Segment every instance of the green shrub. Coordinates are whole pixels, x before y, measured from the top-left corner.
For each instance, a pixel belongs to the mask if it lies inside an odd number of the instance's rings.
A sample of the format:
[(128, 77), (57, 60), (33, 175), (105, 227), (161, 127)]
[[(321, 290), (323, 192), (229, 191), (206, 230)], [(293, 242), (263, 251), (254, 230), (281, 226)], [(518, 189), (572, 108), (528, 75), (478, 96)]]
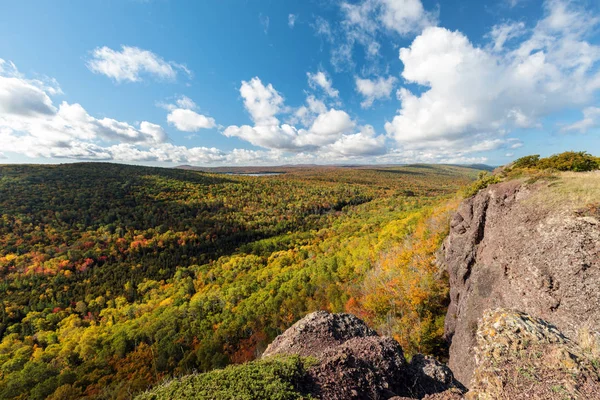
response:
[(554, 155), (540, 160), (537, 167), (539, 169), (547, 169), (552, 168), (561, 171), (568, 171), (581, 172), (599, 169), (598, 159), (586, 152), (574, 152), (570, 151)]
[(600, 159), (591, 155), (586, 152), (580, 152), (568, 151), (545, 158), (540, 159), (540, 155), (531, 155), (519, 158), (512, 165), (511, 170), (526, 169), (532, 169), (541, 170), (552, 169), (560, 171), (569, 171), (580, 172), (596, 170), (600, 168)]
[(302, 392), (306, 383), (306, 370), (317, 361), (313, 359), (294, 356), (288, 357), (274, 357), (239, 365), (232, 365), (220, 370), (214, 370), (206, 373), (191, 375), (168, 382), (156, 388), (137, 397), (138, 400), (195, 399), (193, 400), (224, 399), (248, 400), (257, 399), (290, 400), (295, 399), (310, 399), (311, 397)]
[(501, 178), (496, 175), (492, 175), (485, 171), (479, 172), (478, 180), (468, 187), (463, 191), (463, 197), (470, 197), (476, 195), (480, 190), (485, 188), (492, 184), (501, 182)]
[(518, 159), (513, 163), (513, 168), (536, 168), (538, 164), (540, 159), (540, 155), (528, 155), (530, 156), (525, 156)]

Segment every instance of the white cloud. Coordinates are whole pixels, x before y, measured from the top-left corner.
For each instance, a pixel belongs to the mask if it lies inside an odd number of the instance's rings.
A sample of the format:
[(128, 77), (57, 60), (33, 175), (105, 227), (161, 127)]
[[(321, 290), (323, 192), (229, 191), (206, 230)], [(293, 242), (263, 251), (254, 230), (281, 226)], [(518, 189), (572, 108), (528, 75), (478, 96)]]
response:
[(294, 142), (299, 133), (295, 127), (287, 124), (282, 125), (263, 125), (251, 126), (247, 125), (239, 126), (229, 126), (222, 133), (227, 137), (237, 137), (254, 145), (265, 148), (289, 151), (294, 151), (303, 150)]
[(129, 146), (137, 145), (148, 146), (162, 146), (167, 141), (167, 136), (161, 126), (145, 121), (140, 122), (137, 126), (106, 117), (99, 119), (92, 116), (79, 104), (63, 101), (56, 107), (50, 97), (59, 93), (58, 85), (49, 86), (38, 80), (29, 80), (20, 75), (12, 63), (10, 68), (6, 68), (7, 63), (3, 61), (0, 73), (0, 139), (7, 151), (20, 153), (33, 157), (62, 157), (96, 159), (114, 159), (111, 147), (102, 147), (99, 142), (122, 144)]
[(300, 123), (306, 127), (310, 126), (319, 114), (325, 113), (328, 110), (324, 102), (318, 99), (313, 95), (309, 95), (306, 99), (306, 105), (301, 106), (294, 112), (293, 116), (289, 120), (289, 124), (295, 124)]
[(341, 133), (346, 133), (354, 127), (354, 124), (349, 115), (345, 112), (340, 110), (330, 109), (330, 110), (319, 115), (314, 122), (311, 128), (311, 132), (317, 135), (328, 136), (333, 135), (337, 135)]
[(515, 149), (523, 147), (524, 143), (520, 140), (515, 138), (510, 138), (507, 140), (510, 149)]
[(192, 73), (183, 65), (171, 61), (167, 62), (161, 57), (150, 51), (141, 49), (136, 47), (122, 46), (121, 51), (114, 50), (106, 47), (96, 48), (92, 53), (92, 58), (87, 62), (87, 66), (92, 72), (105, 75), (119, 82), (127, 81), (132, 82), (136, 82), (141, 81), (144, 75), (151, 76), (161, 79), (172, 80), (176, 78), (178, 71), (182, 71), (188, 75)]
[(320, 16), (317, 16), (314, 23), (313, 28), (318, 36), (321, 36), (330, 42), (333, 42), (333, 35), (332, 31), (331, 26), (327, 20)]
[(397, 33), (401, 35), (405, 35), (413, 33), (420, 33), (424, 28), (437, 24), (437, 13), (433, 12), (429, 12), (425, 10), (420, 0), (367, 0), (361, 3), (353, 4), (344, 2), (341, 6), (345, 17), (345, 23), (349, 26), (355, 29), (372, 34), (383, 28)]
[(339, 97), (339, 91), (333, 88), (333, 84), (332, 81), (324, 71), (320, 71), (313, 73), (307, 72), (308, 82), (310, 87), (314, 89), (319, 87), (330, 97), (335, 98)]
[(563, 132), (576, 131), (583, 133), (587, 132), (588, 130), (596, 127), (600, 125), (600, 107), (588, 107), (583, 110), (583, 119), (575, 122), (564, 127), (562, 129)]
[(186, 96), (182, 96), (176, 100), (176, 106), (180, 108), (192, 110), (197, 108), (197, 106), (193, 100)]
[(509, 41), (516, 38), (520, 37), (526, 33), (525, 26), (524, 22), (511, 22), (493, 26), (492, 30), (489, 35), (493, 41), (493, 47), (495, 51), (499, 51), (503, 50), (505, 44)]
[(261, 14), (259, 14), (259, 21), (262, 27), (265, 34), (268, 34), (268, 32), (270, 24), (270, 20), (269, 16), (264, 16)]
[(188, 132), (196, 132), (201, 129), (207, 129), (214, 128), (216, 125), (214, 118), (209, 117), (199, 114), (194, 111), (187, 109), (175, 109), (168, 114), (167, 121), (181, 131)]
[(391, 76), (387, 78), (379, 77), (375, 80), (355, 78), (356, 90), (365, 98), (361, 105), (363, 108), (367, 108), (371, 107), (374, 101), (380, 99), (389, 99), (392, 90), (397, 81), (395, 77)]
[(598, 20), (565, 2), (551, 1), (546, 3), (546, 15), (515, 49), (504, 49), (504, 43), (496, 34), (494, 48), (502, 51), (474, 46), (465, 35), (442, 28), (428, 28), (414, 40), (411, 46), (400, 50), (400, 59), (404, 65), (403, 77), (407, 82), (422, 85), (424, 92), (416, 94), (405, 87), (397, 91), (402, 104), (399, 113), (385, 126), (387, 133), (400, 144), (421, 146), (443, 143), (451, 148), (469, 148), (469, 144), (502, 138), (513, 128), (539, 127), (541, 118), (564, 108), (581, 106), (590, 102), (600, 87), (600, 47), (585, 41), (586, 34), (593, 29)]
[(358, 133), (354, 134), (344, 135), (326, 149), (337, 155), (341, 155), (347, 157), (354, 157), (377, 156), (385, 154), (387, 151), (385, 144), (385, 137), (382, 135), (376, 136), (374, 128), (368, 124)]
[[(7, 128), (15, 132), (23, 132), (37, 139), (41, 145), (50, 146), (62, 146), (70, 140), (79, 139), (91, 140), (98, 139), (109, 141), (119, 141), (131, 143), (155, 143), (166, 140), (166, 136), (159, 126), (146, 122), (141, 122), (138, 128), (128, 123), (108, 118), (97, 119), (89, 115), (85, 109), (79, 104), (70, 104), (63, 101), (56, 109), (47, 96), (27, 97), (34, 89), (28, 86), (27, 82), (21, 81), (19, 87), (26, 89), (20, 91), (10, 90), (15, 85), (0, 76), (0, 90), (3, 94), (0, 98), (0, 109), (4, 111), (0, 117), (0, 127)], [(26, 96), (26, 101), (19, 98), (20, 96)]]
[[(287, 113), (292, 109), (283, 106), (283, 99), (271, 85), (265, 85), (257, 78), (242, 83), (240, 90), (246, 107), (256, 126), (229, 127), (223, 132), (227, 136), (237, 136), (268, 150), (237, 149), (227, 152), (215, 148), (178, 146), (168, 142), (168, 137), (161, 126), (144, 120), (136, 125), (106, 117), (100, 119), (92, 116), (79, 104), (64, 101), (55, 107), (51, 94), (39, 81), (24, 79), (15, 69), (11, 72), (4, 61), (0, 66), (0, 142), (9, 153), (16, 153), (35, 158), (65, 158), (70, 159), (205, 164), (259, 164), (315, 162), (329, 163), (385, 153), (384, 136), (376, 136), (372, 127), (363, 127), (358, 133), (354, 133), (355, 124), (343, 110), (327, 109), (324, 103), (313, 96), (308, 96), (305, 107), (312, 116), (305, 121), (311, 125), (309, 129), (300, 129), (288, 124), (280, 124), (276, 114)], [(200, 116), (191, 109), (198, 106), (189, 98), (182, 96), (170, 104), (160, 105), (170, 111), (170, 122), (184, 130), (194, 130), (200, 126), (214, 125), (214, 120)]]
[(50, 98), (42, 89), (25, 80), (14, 77), (6, 77), (0, 76), (0, 114), (9, 115), (33, 116), (38, 115), (51, 115), (56, 112), (56, 108), (54, 107)]
[[(270, 84), (266, 86), (258, 78), (254, 78), (249, 82), (243, 81), (240, 90), (246, 108), (255, 122), (254, 126), (245, 125), (241, 126), (231, 125), (222, 132), (226, 137), (237, 137), (250, 143), (274, 151), (295, 152), (295, 158), (299, 157), (306, 158), (308, 153), (331, 160), (333, 156), (346, 158), (361, 156), (367, 154), (382, 154), (385, 150), (385, 136), (376, 136), (372, 127), (364, 128), (358, 133), (354, 133), (356, 124), (345, 111), (332, 108), (328, 110), (323, 102), (311, 95), (307, 97), (306, 105), (296, 109), (289, 119), (290, 123), (281, 125), (276, 115), (291, 110), (283, 105), (283, 98)], [(297, 128), (291, 124), (300, 122), (307, 128)]]
[(259, 78), (255, 77), (248, 82), (243, 81), (240, 90), (240, 94), (244, 100), (244, 104), (252, 119), (258, 125), (275, 125), (279, 122), (275, 116), (279, 112), (284, 101), (280, 94), (275, 90), (271, 84), (264, 86)]
[(290, 28), (294, 28), (297, 19), (297, 15), (290, 13), (288, 16), (288, 25)]
[(413, 33), (418, 33), (426, 27), (434, 25), (438, 22), (436, 13), (426, 12), (420, 0), (379, 0), (381, 7), (380, 19), (386, 28), (393, 30), (402, 35)]
[(203, 115), (193, 111), (198, 108), (195, 102), (184, 94), (176, 99), (174, 104), (170, 103), (159, 103), (156, 105), (169, 111), (167, 118), (168, 123), (174, 126), (180, 131), (187, 132), (196, 132), (202, 129), (210, 129), (216, 127), (217, 125), (214, 118)]
[[(332, 44), (331, 62), (337, 72), (353, 68), (352, 52), (356, 44), (360, 44), (364, 49), (366, 58), (373, 61), (380, 57), (381, 39), (386, 36), (397, 35), (406, 36), (420, 33), (425, 27), (437, 25), (437, 11), (427, 11), (420, 0), (367, 0), (360, 2), (351, 2), (341, 1), (340, 6), (342, 14), (341, 35), (329, 35), (331, 43), (336, 36), (339, 42)], [(369, 68), (371, 73), (381, 73), (381, 67), (372, 62)]]

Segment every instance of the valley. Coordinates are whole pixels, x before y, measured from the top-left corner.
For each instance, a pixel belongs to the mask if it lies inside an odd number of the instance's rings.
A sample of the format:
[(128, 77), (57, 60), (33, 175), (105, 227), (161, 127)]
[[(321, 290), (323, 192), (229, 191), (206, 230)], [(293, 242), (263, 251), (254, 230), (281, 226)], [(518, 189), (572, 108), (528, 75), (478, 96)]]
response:
[(289, 169), (284, 175), (253, 177), (205, 173), (186, 170), (139, 167), (111, 164), (84, 163), (49, 166), (14, 165), (0, 167), (0, 246), (1, 302), (0, 389), (1, 398), (127, 398), (170, 376), (210, 370), (255, 359), (273, 339), (306, 313), (316, 310), (356, 313), (381, 333), (395, 337), (408, 353), (448, 354), (442, 335), (448, 287), (435, 264), (434, 254), (447, 232), (449, 218), (459, 199), (454, 194), (477, 176), (479, 170), (452, 166), (417, 165), (404, 167), (364, 168), (310, 167)]

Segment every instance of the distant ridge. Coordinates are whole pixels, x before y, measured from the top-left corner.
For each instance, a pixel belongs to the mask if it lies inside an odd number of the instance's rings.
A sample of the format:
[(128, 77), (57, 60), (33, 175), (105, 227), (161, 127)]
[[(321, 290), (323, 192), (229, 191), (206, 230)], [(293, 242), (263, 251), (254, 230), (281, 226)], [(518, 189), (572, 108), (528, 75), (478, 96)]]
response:
[(329, 165), (309, 164), (288, 164), (276, 166), (238, 166), (206, 167), (187, 165), (180, 165), (173, 168), (178, 169), (216, 173), (283, 173), (301, 169), (311, 169), (315, 168), (324, 169), (344, 168), (365, 169), (401, 167), (428, 168), (438, 166), (453, 166), (488, 171), (493, 171), (496, 167), (483, 164), (426, 164), (417, 163), (413, 164), (371, 164), (367, 165), (361, 164), (333, 164)]

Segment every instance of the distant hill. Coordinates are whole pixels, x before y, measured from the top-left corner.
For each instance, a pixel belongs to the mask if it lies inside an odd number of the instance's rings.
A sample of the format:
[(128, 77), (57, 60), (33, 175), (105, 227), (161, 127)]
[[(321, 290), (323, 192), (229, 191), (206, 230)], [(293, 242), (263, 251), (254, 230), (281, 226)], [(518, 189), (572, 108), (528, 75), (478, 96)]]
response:
[(483, 164), (471, 164), (467, 165), (455, 164), (375, 164), (369, 165), (347, 164), (325, 165), (305, 164), (299, 165), (261, 166), (232, 166), (210, 167), (203, 167), (188, 165), (182, 165), (174, 167), (177, 169), (199, 171), (211, 173), (249, 174), (287, 173), (288, 172), (302, 170), (321, 170), (344, 169), (390, 169), (402, 167), (415, 168), (429, 168), (434, 169), (446, 166), (453, 166), (457, 167), (488, 171), (493, 171), (495, 167)]

